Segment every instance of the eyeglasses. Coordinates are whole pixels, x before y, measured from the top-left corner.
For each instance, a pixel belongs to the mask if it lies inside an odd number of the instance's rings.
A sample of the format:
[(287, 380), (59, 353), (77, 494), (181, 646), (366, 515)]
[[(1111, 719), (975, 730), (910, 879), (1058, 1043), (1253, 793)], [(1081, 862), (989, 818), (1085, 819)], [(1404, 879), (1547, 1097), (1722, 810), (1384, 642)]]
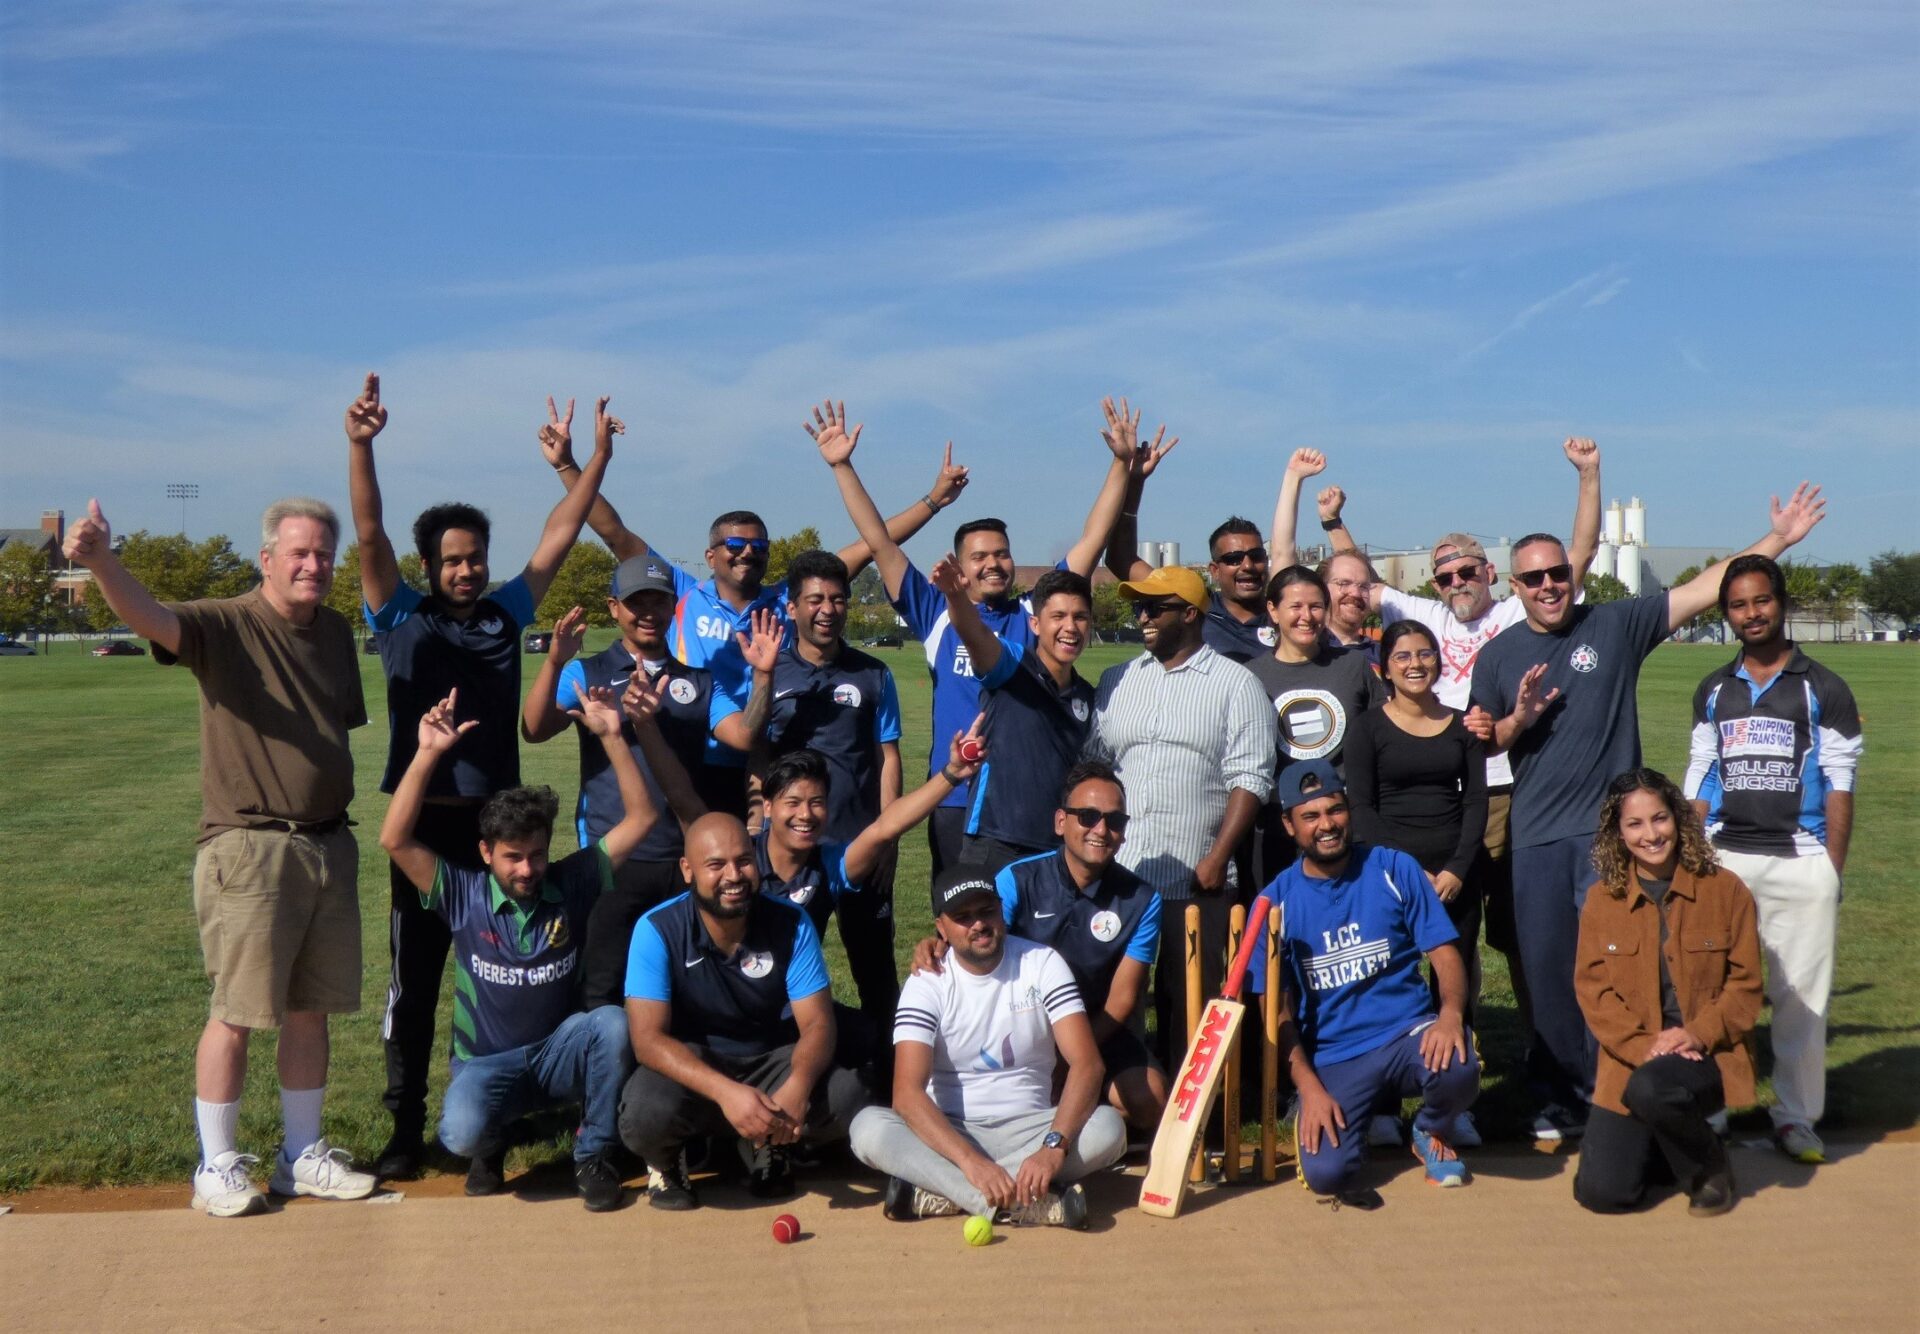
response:
[(1143, 616), (1153, 620), (1163, 615), (1170, 609), (1184, 608), (1188, 604), (1182, 599), (1139, 600), (1133, 603), (1133, 613), (1136, 619)]
[(1329, 581), (1329, 587), (1336, 590), (1347, 591), (1364, 591), (1370, 588), (1374, 581), (1366, 579), (1340, 579)]
[(1062, 807), (1063, 812), (1073, 817), (1083, 828), (1091, 829), (1103, 821), (1114, 833), (1124, 833), (1131, 817), (1124, 811), (1103, 811), (1096, 808), (1084, 807)]
[(1212, 557), (1215, 563), (1232, 568), (1237, 567), (1245, 562), (1265, 563), (1268, 559), (1268, 552), (1264, 546), (1257, 546), (1252, 548), (1222, 552)]
[(767, 538), (752, 539), (735, 536), (730, 536), (721, 540), (719, 544), (731, 554), (737, 555), (749, 550), (762, 555), (768, 552), (770, 544)]
[(1512, 577), (1529, 589), (1537, 589), (1549, 581), (1558, 584), (1568, 583), (1571, 579), (1572, 569), (1571, 564), (1563, 563), (1537, 570), (1521, 572), (1516, 571)]
[(1479, 581), (1484, 568), (1477, 565), (1468, 565), (1453, 570), (1438, 572), (1433, 576), (1433, 582), (1438, 589), (1448, 589), (1457, 583), (1462, 585)]
[(1391, 653), (1388, 658), (1390, 664), (1396, 666), (1406, 666), (1416, 662), (1424, 664), (1432, 664), (1438, 660), (1438, 652), (1432, 649), (1409, 651), (1404, 650)]

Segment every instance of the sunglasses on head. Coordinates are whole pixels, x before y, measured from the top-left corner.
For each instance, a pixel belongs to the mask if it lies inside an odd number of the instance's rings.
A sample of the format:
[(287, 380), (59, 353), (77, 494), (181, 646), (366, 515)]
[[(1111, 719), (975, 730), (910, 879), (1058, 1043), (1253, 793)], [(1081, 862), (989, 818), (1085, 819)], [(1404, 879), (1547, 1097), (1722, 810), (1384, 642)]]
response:
[(1116, 833), (1124, 833), (1130, 818), (1125, 811), (1105, 811), (1089, 807), (1062, 807), (1063, 812), (1073, 817), (1083, 828), (1091, 829), (1103, 821), (1109, 829)]
[(1245, 549), (1222, 552), (1213, 557), (1215, 563), (1229, 567), (1237, 567), (1245, 562), (1265, 563), (1268, 559), (1268, 553), (1264, 545)]
[(1139, 600), (1133, 603), (1133, 613), (1136, 619), (1143, 616), (1151, 619), (1160, 617), (1170, 609), (1184, 608), (1187, 604), (1181, 599)]
[(1550, 580), (1557, 584), (1570, 582), (1572, 571), (1571, 564), (1563, 563), (1532, 571), (1514, 573), (1513, 578), (1529, 589), (1537, 589)]
[(1436, 587), (1443, 590), (1458, 584), (1477, 582), (1481, 578), (1482, 568), (1475, 563), (1450, 570), (1438, 572), (1432, 577)]
[(766, 554), (771, 546), (767, 538), (746, 538), (735, 536), (729, 536), (722, 539), (719, 545), (732, 554), (736, 555), (749, 550), (757, 554)]

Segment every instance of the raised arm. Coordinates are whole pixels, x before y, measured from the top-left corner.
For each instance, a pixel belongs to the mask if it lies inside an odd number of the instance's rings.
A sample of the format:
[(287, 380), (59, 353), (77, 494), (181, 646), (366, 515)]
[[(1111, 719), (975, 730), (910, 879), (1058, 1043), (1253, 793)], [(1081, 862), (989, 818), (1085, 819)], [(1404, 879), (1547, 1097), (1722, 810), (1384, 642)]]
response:
[[(977, 715), (967, 733), (953, 736), (946, 765), (915, 790), (884, 807), (879, 817), (856, 837), (845, 851), (843, 863), (848, 883), (859, 885), (880, 861), (886, 850), (928, 816), (952, 791), (968, 784), (977, 774), (986, 756), (983, 715)], [(970, 760), (962, 752), (963, 742), (971, 741), (978, 748)]]
[(892, 518), (882, 521), (879, 511), (852, 468), (851, 457), (864, 426), (859, 423), (847, 430), (845, 403), (827, 400), (813, 410), (813, 421), (802, 425), (819, 447), (822, 458), (833, 469), (844, 503), (860, 537), (837, 552), (853, 577), (871, 560), (879, 569), (890, 600), (898, 598), (908, 561), (899, 546), (914, 535), (935, 515), (954, 501), (970, 480), (968, 468), (952, 463), (952, 441), (947, 442), (936, 480), (927, 493)]
[[(622, 865), (654, 826), (660, 813), (623, 737), (621, 701), (609, 687), (592, 687), (579, 699), (579, 706), (568, 711), (569, 716), (578, 721), (600, 741), (615, 775), (624, 817), (602, 837), (607, 856), (612, 865)], [(652, 728), (651, 714), (636, 726)]]
[(415, 830), (423, 806), (428, 783), (441, 758), (466, 733), (480, 724), (475, 720), (454, 724), (457, 690), (444, 699), (425, 712), (418, 723), (418, 747), (391, 798), (380, 832), (380, 843), (394, 863), (422, 895), (432, 894), (438, 871), (439, 855), (415, 837)]
[(172, 654), (178, 654), (182, 635), (179, 618), (152, 596), (124, 566), (111, 549), (111, 529), (96, 499), (88, 500), (88, 515), (68, 529), (62, 545), (65, 558), (89, 570), (112, 610), (134, 633)]
[(349, 473), (350, 499), (359, 550), (363, 600), (368, 608), (378, 612), (392, 598), (400, 579), (395, 553), (383, 525), (383, 504), (375, 468), (372, 442), (388, 421), (388, 410), (381, 404), (379, 375), (369, 372), (360, 396), (347, 410), (345, 422), (349, 446)]
[(1776, 496), (1771, 497), (1769, 533), (1743, 550), (1710, 566), (1686, 584), (1668, 591), (1668, 630), (1676, 630), (1717, 603), (1720, 587), (1731, 560), (1740, 555), (1758, 554), (1777, 559), (1782, 553), (1802, 540), (1824, 517), (1825, 501), (1820, 498), (1821, 487), (1802, 481), (1783, 507)]
[[(522, 573), (532, 602), (537, 607), (576, 540), (602, 484), (612, 453), (612, 436), (625, 432), (624, 423), (607, 413), (608, 396), (599, 398), (596, 411), (595, 450), (587, 465), (574, 480), (566, 496), (552, 509), (534, 552)], [(547, 445), (549, 432), (568, 436), (575, 403), (571, 398), (564, 419), (556, 411), (553, 398), (548, 399), (550, 421), (541, 431), (543, 450)]]
[(1124, 396), (1117, 409), (1110, 397), (1101, 402), (1106, 424), (1101, 434), (1113, 457), (1103, 482), (1090, 510), (1082, 533), (1064, 558), (1067, 568), (1089, 579), (1109, 547), (1109, 538), (1125, 506), (1136, 466), (1141, 466), (1143, 479), (1178, 442), (1178, 437), (1166, 440), (1166, 427), (1161, 424), (1151, 445), (1143, 447), (1151, 457), (1147, 465), (1136, 462), (1143, 448), (1137, 437), (1141, 412), (1131, 409)]
[[(1106, 549), (1106, 567), (1121, 581), (1145, 578), (1153, 566), (1138, 557), (1138, 519), (1146, 482), (1157, 468), (1162, 457), (1178, 443), (1178, 438), (1161, 446), (1157, 437), (1153, 448), (1141, 449), (1137, 442), (1137, 414), (1124, 420), (1116, 412), (1110, 419), (1110, 430), (1102, 435), (1113, 449), (1113, 435), (1123, 432), (1122, 440), (1130, 442), (1129, 479), (1120, 511), (1110, 529)], [(1110, 400), (1102, 406), (1110, 408)]]
[(1297, 511), (1302, 486), (1307, 478), (1320, 474), (1326, 468), (1326, 458), (1320, 450), (1302, 447), (1294, 450), (1285, 469), (1276, 500), (1269, 539), (1269, 566), (1276, 571), (1297, 563)]
[(984, 680), (993, 674), (1005, 651), (1005, 646), (998, 636), (987, 627), (961, 582), (960, 571), (951, 557), (943, 557), (928, 574), (928, 582), (946, 598), (950, 622), (956, 634), (967, 651), (975, 677)]
[(1601, 528), (1601, 493), (1600, 452), (1594, 440), (1584, 438), (1567, 438), (1562, 448), (1568, 460), (1576, 469), (1579, 477), (1575, 518), (1568, 552), (1574, 589), (1580, 588), (1596, 554)]
[(564, 669), (578, 652), (584, 639), (585, 617), (582, 608), (574, 607), (559, 618), (555, 625), (549, 653), (543, 662), (523, 703), (521, 718), (521, 735), (529, 742), (542, 743), (568, 729), (569, 718), (558, 697)]

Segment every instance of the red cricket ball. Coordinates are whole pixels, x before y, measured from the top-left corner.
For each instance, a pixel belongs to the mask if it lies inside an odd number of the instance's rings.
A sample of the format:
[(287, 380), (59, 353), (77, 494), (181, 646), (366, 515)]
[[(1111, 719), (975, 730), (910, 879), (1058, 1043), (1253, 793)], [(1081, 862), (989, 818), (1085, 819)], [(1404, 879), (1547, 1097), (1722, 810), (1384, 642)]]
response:
[(775, 1239), (782, 1244), (790, 1244), (799, 1238), (801, 1229), (798, 1221), (792, 1214), (781, 1214), (773, 1221), (772, 1232)]
[(971, 763), (980, 760), (984, 753), (984, 747), (978, 739), (966, 738), (959, 743), (959, 756), (965, 761)]

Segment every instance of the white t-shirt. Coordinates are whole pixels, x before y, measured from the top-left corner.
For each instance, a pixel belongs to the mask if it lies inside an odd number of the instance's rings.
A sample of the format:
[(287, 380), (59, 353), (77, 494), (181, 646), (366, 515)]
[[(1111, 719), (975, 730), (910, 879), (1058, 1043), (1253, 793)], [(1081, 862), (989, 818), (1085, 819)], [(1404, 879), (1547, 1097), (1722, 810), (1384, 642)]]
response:
[[(1434, 633), (1439, 645), (1441, 673), (1435, 693), (1444, 705), (1464, 712), (1468, 707), (1473, 667), (1482, 649), (1499, 633), (1526, 620), (1525, 608), (1517, 596), (1495, 602), (1484, 615), (1470, 622), (1461, 621), (1445, 603), (1398, 592), (1389, 588), (1382, 591), (1380, 612), (1384, 625), (1403, 618), (1418, 621)], [(1504, 752), (1487, 757), (1487, 782), (1490, 787), (1509, 785), (1513, 782), (1509, 757)]]
[(949, 957), (939, 975), (916, 971), (903, 985), (896, 1011), (894, 1042), (918, 1042), (934, 1048), (927, 1093), (944, 1113), (961, 1120), (993, 1119), (1052, 1107), (1052, 1079), (1057, 1053), (1051, 1025), (1059, 1019), (1086, 1009), (1065, 960), (1050, 948), (1009, 936), (999, 965), (988, 975), (973, 974)]

